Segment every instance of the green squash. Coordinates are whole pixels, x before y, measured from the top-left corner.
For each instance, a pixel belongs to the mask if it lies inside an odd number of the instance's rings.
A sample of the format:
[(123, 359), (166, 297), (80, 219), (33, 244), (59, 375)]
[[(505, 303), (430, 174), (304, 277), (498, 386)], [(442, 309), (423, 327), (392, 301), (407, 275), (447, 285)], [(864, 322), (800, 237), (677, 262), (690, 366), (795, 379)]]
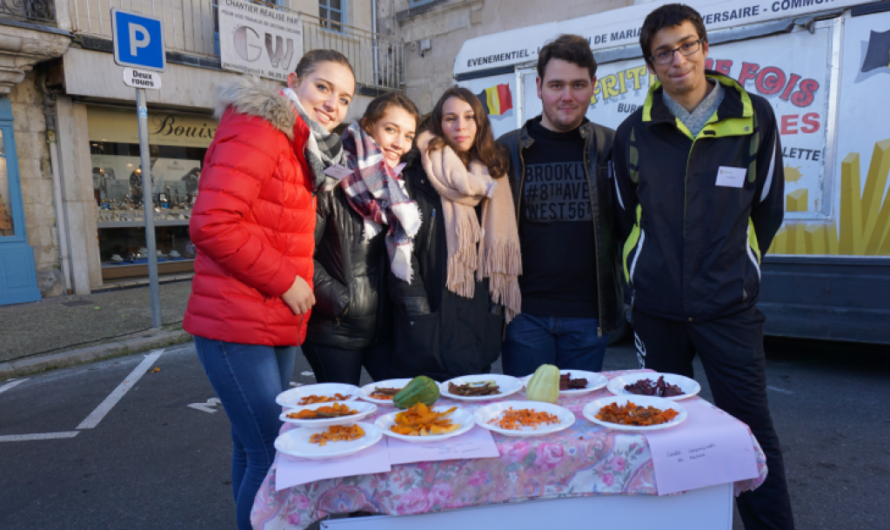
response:
[(440, 393), (438, 384), (430, 378), (425, 376), (418, 376), (413, 379), (400, 391), (393, 398), (393, 405), (400, 409), (407, 409), (421, 402), (430, 407), (439, 399)]
[(555, 365), (544, 364), (539, 366), (527, 385), (526, 396), (528, 400), (550, 403), (557, 403), (559, 396), (559, 387), (560, 371)]

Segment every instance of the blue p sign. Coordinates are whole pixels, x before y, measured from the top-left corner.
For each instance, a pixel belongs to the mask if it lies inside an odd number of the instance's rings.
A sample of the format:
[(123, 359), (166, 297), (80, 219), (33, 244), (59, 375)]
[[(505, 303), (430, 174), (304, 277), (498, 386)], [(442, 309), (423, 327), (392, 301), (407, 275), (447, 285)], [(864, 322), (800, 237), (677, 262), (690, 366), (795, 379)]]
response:
[(119, 65), (163, 71), (165, 66), (164, 34), (162, 24), (160, 19), (146, 15), (122, 11), (115, 8), (112, 12), (113, 33), (115, 61)]

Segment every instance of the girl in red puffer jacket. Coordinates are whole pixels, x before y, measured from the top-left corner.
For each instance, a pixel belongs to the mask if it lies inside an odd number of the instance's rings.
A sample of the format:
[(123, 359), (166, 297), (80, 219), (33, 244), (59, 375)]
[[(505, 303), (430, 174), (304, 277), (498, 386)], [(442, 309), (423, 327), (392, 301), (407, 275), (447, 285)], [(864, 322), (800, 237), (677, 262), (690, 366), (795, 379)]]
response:
[(249, 517), (254, 497), (275, 457), (274, 441), (281, 426), (275, 396), (289, 387), (297, 348), (304, 339), (311, 308), (315, 301), (312, 290), (316, 191), (325, 184), (324, 167), (345, 162), (338, 136), (330, 132), (343, 121), (355, 88), (354, 74), (345, 56), (333, 50), (312, 50), (301, 59), (285, 90), (272, 89), (255, 79), (245, 79), (220, 87), (218, 112), (222, 119), (206, 155), (189, 233), (198, 251), (192, 289), (182, 327), (194, 336), (198, 356), (230, 420), (233, 443), (232, 483), (239, 529), (251, 529)]

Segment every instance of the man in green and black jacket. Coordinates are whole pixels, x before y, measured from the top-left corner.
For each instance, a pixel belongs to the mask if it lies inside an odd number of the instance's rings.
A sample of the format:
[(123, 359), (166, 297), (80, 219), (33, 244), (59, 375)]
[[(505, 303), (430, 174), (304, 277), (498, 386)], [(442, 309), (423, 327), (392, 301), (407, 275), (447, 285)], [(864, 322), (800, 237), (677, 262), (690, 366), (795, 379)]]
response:
[(647, 65), (657, 76), (643, 107), (630, 116), (617, 130), (612, 155), (619, 229), (624, 240), (623, 274), (631, 290), (636, 346), (641, 365), (646, 368), (693, 377), (692, 358), (699, 353), (717, 406), (749, 425), (767, 457), (768, 477), (761, 487), (738, 497), (738, 507), (746, 529), (793, 529), (793, 523), (781, 451), (768, 409), (763, 344), (763, 315), (756, 307), (761, 282), (760, 261), (783, 221), (784, 177), (779, 135), (770, 102), (749, 93), (731, 78), (704, 69), (709, 47), (702, 17), (689, 6), (668, 3), (649, 14), (642, 27), (640, 41)]

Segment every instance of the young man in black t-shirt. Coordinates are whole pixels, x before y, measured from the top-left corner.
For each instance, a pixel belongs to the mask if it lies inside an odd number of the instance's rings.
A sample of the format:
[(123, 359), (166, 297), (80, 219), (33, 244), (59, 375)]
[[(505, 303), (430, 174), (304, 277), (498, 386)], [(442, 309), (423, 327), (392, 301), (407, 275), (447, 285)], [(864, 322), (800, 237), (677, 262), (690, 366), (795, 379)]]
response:
[(516, 201), (524, 272), (519, 280), (522, 297), (522, 312), (508, 326), (502, 351), (504, 373), (524, 377), (542, 364), (554, 364), (563, 369), (601, 371), (608, 332), (614, 329), (621, 304), (619, 280), (615, 269), (616, 257), (605, 162), (609, 155), (614, 131), (590, 122), (585, 116), (594, 90), (596, 64), (587, 41), (580, 36), (564, 35), (543, 47), (539, 55), (537, 89), (543, 105), (542, 115), (530, 120), (520, 129), (507, 134), (498, 140), (511, 151), (511, 171), (509, 176)]

